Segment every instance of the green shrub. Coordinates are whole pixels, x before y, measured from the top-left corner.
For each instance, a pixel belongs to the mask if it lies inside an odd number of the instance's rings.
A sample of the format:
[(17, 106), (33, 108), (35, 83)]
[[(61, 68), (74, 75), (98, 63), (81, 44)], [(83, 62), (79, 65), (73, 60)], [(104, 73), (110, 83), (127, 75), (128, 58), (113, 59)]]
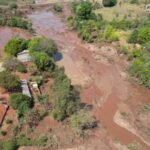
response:
[(79, 18), (81, 20), (83, 20), (90, 19), (92, 12), (93, 7), (91, 2), (87, 1), (80, 1), (82, 2), (73, 3), (72, 6), (73, 10), (75, 13), (78, 19)]
[(44, 52), (33, 52), (31, 55), (33, 61), (37, 67), (40, 71), (46, 71), (50, 70), (50, 71), (54, 69), (55, 66), (54, 63), (53, 59), (50, 57)]
[(93, 20), (89, 20), (85, 21), (82, 25), (83, 26), (79, 29), (78, 33), (79, 31), (79, 36), (84, 40), (88, 42), (93, 42), (94, 38), (96, 38), (97, 35), (96, 35), (92, 33), (96, 33), (97, 29), (96, 22)]
[(72, 115), (70, 119), (71, 125), (74, 126), (72, 127), (76, 129), (78, 133), (82, 135), (83, 134), (85, 130), (89, 129), (94, 128), (97, 126), (97, 122), (96, 122), (95, 118), (94, 118), (89, 114), (90, 113), (83, 110), (81, 111), (80, 111), (76, 114)]
[(32, 99), (28, 96), (21, 93), (15, 93), (11, 95), (10, 98), (10, 104), (16, 111), (17, 109), (18, 117), (21, 117), (25, 115), (25, 113), (29, 111), (30, 109), (31, 107), (32, 109), (33, 103)]
[(142, 55), (142, 50), (140, 49), (134, 49), (136, 50), (131, 50), (133, 51), (128, 54), (128, 59), (131, 60), (135, 58), (141, 57)]
[(129, 35), (129, 39), (127, 40), (131, 43), (134, 43), (145, 44), (149, 42), (150, 40), (150, 28), (146, 26), (147, 27), (141, 27), (137, 29), (136, 29)]
[(62, 12), (63, 10), (63, 8), (61, 4), (54, 4), (53, 9), (57, 12)]
[(16, 56), (17, 54), (18, 53), (26, 49), (27, 47), (27, 41), (24, 39), (18, 37), (14, 37), (16, 38), (13, 38), (7, 42), (7, 44), (5, 46), (5, 52), (9, 55)]
[(57, 48), (57, 47), (53, 40), (43, 37), (35, 37), (34, 39), (33, 37), (29, 43), (29, 49), (31, 53), (34, 52), (44, 52), (50, 56), (52, 56), (55, 52), (56, 54)]
[(119, 20), (114, 19), (110, 22), (110, 26), (111, 24), (114, 28), (119, 29), (127, 30), (136, 28), (138, 25), (138, 21), (134, 20), (129, 20), (125, 19)]
[(102, 2), (105, 7), (111, 7), (116, 5), (117, 4), (117, 0), (103, 0)]
[(10, 6), (9, 6), (11, 10), (19, 8), (17, 7), (19, 6), (15, 3), (11, 3)]
[(17, 27), (29, 30), (30, 32), (32, 29), (32, 24), (29, 22), (19, 17), (14, 16), (12, 17), (7, 21), (7, 25), (13, 27)]
[(132, 76), (133, 76), (138, 79), (139, 79), (140, 83), (145, 85), (146, 87), (150, 88), (150, 68), (149, 70), (150, 64), (149, 66), (150, 62), (150, 54), (149, 52), (145, 52), (141, 55), (143, 56), (137, 57), (138, 58), (134, 60), (130, 66), (129, 70)]
[(104, 32), (103, 37), (105, 41), (110, 42), (118, 41), (119, 39), (118, 35), (114, 28), (111, 26), (107, 26)]
[(11, 140), (13, 139), (9, 140), (3, 141), (0, 143), (0, 147), (3, 149), (1, 150), (17, 150), (18, 148), (18, 144), (17, 146), (16, 140)]
[(9, 91), (16, 91), (20, 90), (21, 86), (19, 78), (17, 76), (13, 75), (8, 71), (2, 71), (4, 72), (0, 72), (0, 86), (8, 90)]
[(71, 115), (78, 110), (79, 106), (79, 95), (78, 91), (75, 90), (73, 86), (71, 86), (71, 82), (64, 73), (64, 70), (61, 68), (56, 71), (54, 77), (54, 81), (52, 85), (52, 90), (53, 106), (54, 106), (53, 111), (53, 117), (58, 120), (63, 120), (67, 117)]

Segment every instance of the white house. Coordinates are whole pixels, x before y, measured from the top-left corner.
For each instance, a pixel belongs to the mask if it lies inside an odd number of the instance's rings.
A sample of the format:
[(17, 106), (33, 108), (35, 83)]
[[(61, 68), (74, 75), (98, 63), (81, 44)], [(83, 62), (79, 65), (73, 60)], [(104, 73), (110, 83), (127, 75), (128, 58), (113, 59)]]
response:
[(25, 50), (17, 54), (17, 59), (21, 61), (22, 62), (26, 62), (31, 61), (31, 56), (29, 54), (29, 50)]

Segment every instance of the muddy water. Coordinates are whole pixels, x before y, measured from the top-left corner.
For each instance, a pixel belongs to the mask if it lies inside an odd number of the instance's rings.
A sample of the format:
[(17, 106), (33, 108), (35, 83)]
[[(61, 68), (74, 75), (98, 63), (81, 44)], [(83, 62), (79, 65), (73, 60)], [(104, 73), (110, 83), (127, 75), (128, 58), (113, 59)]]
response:
[(31, 38), (31, 34), (24, 30), (23, 30), (16, 28), (2, 27), (0, 29), (0, 56), (2, 56), (4, 52), (4, 47), (5, 45), (12, 37), (19, 36), (23, 38), (27, 38), (25, 39), (30, 38)]
[[(93, 105), (93, 110), (95, 115), (97, 119), (101, 121), (104, 126), (106, 127), (108, 135), (114, 139), (119, 139), (123, 144), (127, 144), (136, 141), (140, 142), (147, 150), (149, 149), (147, 145), (136, 136), (125, 129), (120, 127), (113, 122), (113, 118), (117, 109), (118, 105), (120, 101), (128, 100), (132, 91), (136, 88), (136, 92), (140, 93), (142, 91), (136, 87), (132, 87), (128, 82), (124, 80), (122, 76), (120, 75), (124, 68), (122, 64), (124, 64), (123, 60), (121, 60), (115, 55), (115, 62), (111, 63), (104, 57), (104, 53), (99, 53), (99, 60), (96, 60), (93, 56), (93, 49), (91, 45), (87, 45), (82, 43), (75, 33), (68, 31), (66, 25), (61, 21), (59, 17), (55, 15), (51, 12), (46, 11), (36, 12), (28, 16), (32, 22), (35, 30), (37, 34), (46, 36), (52, 38), (57, 44), (60, 50), (63, 54), (63, 59), (57, 64), (65, 67), (66, 74), (71, 78), (73, 84), (77, 84), (82, 85), (81, 97), (82, 101)], [(143, 95), (146, 102), (150, 97), (150, 95), (147, 91), (146, 96), (144, 92), (140, 94)], [(133, 98), (138, 99), (136, 96)]]

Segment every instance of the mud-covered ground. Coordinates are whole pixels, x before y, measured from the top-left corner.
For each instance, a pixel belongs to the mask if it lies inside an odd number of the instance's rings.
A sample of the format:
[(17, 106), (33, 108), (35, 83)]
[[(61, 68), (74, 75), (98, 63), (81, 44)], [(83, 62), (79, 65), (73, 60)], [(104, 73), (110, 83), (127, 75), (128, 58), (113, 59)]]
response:
[[(51, 11), (51, 7), (47, 7), (44, 9), (35, 11), (28, 15), (28, 19), (32, 21), (34, 30), (37, 35), (43, 35), (52, 38), (57, 44), (59, 48), (59, 52), (62, 54), (62, 58), (56, 63), (60, 66), (64, 66), (66, 73), (71, 80), (72, 84), (81, 86), (81, 101), (90, 105), (91, 105), (93, 113), (99, 122), (99, 127), (93, 131), (91, 135), (81, 141), (79, 141), (75, 144), (69, 144), (65, 143), (61, 146), (66, 150), (66, 147), (71, 147), (70, 150), (111, 150), (115, 149), (122, 150), (127, 150), (127, 148), (122, 145), (126, 145), (135, 142), (135, 141), (141, 145), (140, 150), (149, 150), (149, 141), (150, 137), (149, 132), (149, 121), (148, 114), (146, 111), (146, 114), (141, 111), (143, 105), (149, 104), (150, 94), (149, 90), (143, 87), (136, 84), (131, 83), (129, 80), (128, 74), (126, 71), (128, 63), (122, 56), (119, 56), (115, 47), (110, 45), (97, 46), (93, 44), (89, 44), (85, 43), (79, 39), (77, 35), (74, 31), (70, 31), (67, 25), (66, 19), (68, 14), (70, 14), (68, 7), (65, 5), (63, 14), (55, 14)], [(12, 33), (12, 29), (5, 28), (1, 28), (0, 33), (0, 42), (1, 50), (1, 54), (3, 54), (3, 46), (6, 41), (12, 37)], [(23, 31), (18, 32), (24, 35), (28, 34)], [(44, 124), (51, 124), (52, 122), (45, 121)], [(5, 33), (6, 36), (4, 41), (2, 33)], [(57, 128), (60, 132), (64, 129), (60, 128)], [(57, 123), (53, 126), (60, 127)], [(63, 131), (62, 136), (66, 135)], [(16, 35), (17, 32), (14, 32), (13, 35)], [(40, 127), (42, 131), (42, 126)]]

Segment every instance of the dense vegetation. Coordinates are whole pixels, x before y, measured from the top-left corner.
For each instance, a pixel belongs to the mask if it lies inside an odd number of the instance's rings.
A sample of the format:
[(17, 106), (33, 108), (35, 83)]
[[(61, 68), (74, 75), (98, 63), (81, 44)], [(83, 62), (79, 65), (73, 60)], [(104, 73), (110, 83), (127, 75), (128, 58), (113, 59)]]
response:
[(28, 41), (25, 40), (21, 38), (17, 37), (16, 37), (14, 38), (13, 38), (10, 40), (8, 42), (5, 46), (5, 51), (8, 55), (12, 56), (16, 56), (17, 54), (18, 53), (26, 49), (28, 44)]
[(17, 110), (18, 117), (20, 117), (24, 116), (26, 112), (28, 112), (30, 108), (32, 108), (33, 103), (32, 99), (28, 96), (21, 93), (15, 93), (11, 95), (10, 98), (10, 106), (11, 106), (16, 110)]
[(71, 6), (71, 9), (75, 15), (75, 16), (72, 17), (72, 16), (68, 18), (68, 20), (71, 26), (75, 28), (78, 32), (79, 36), (84, 40), (88, 42), (100, 41), (104, 41), (111, 42), (116, 41), (118, 40), (118, 36), (116, 31), (113, 26), (108, 26), (107, 21), (106, 22), (100, 14), (96, 15), (94, 12), (94, 8), (91, 2), (85, 1), (79, 1), (77, 2), (73, 2)]
[(53, 54), (57, 52), (57, 47), (54, 42), (53, 40), (43, 37), (36, 37), (32, 39), (31, 40), (29, 43), (29, 47), (30, 53), (35, 52), (44, 52), (51, 57), (53, 56)]
[[(119, 41), (119, 34), (121, 32), (124, 30), (129, 32), (129, 33), (126, 37), (128, 43), (132, 44), (132, 45), (129, 51), (127, 46), (119, 46), (122, 48), (119, 48), (119, 54), (120, 52), (127, 55), (129, 60), (131, 61), (130, 70), (131, 75), (139, 79), (139, 81), (143, 84), (148, 87), (150, 87), (149, 82), (150, 75), (149, 70), (149, 62), (150, 40), (150, 22), (148, 18), (148, 16), (136, 18), (133, 18), (128, 16), (124, 16), (124, 17), (120, 19), (116, 16), (115, 18), (110, 21), (106, 21), (101, 14), (95, 14), (93, 9), (97, 9), (93, 4), (88, 1), (75, 1), (77, 2), (73, 2), (71, 6), (71, 9), (75, 15), (68, 18), (69, 23), (72, 27), (78, 31), (78, 35), (84, 40), (88, 42), (106, 42), (108, 43)], [(112, 6), (116, 5), (117, 1), (115, 0), (103, 0), (104, 7), (105, 6)], [(140, 2), (134, 1), (129, 1), (130, 3), (134, 3), (138, 4)], [(137, 44), (142, 45), (137, 49), (135, 45), (133, 44)], [(119, 42), (118, 43), (118, 45), (120, 45)], [(121, 5), (121, 2), (120, 4), (117, 5)], [(148, 2), (143, 2), (146, 3)]]
[(36, 65), (37, 67), (40, 71), (44, 71), (53, 70), (55, 66), (54, 63), (53, 59), (50, 57), (44, 52), (34, 52), (31, 54), (32, 60)]
[(21, 86), (20, 82), (18, 77), (12, 74), (8, 71), (4, 71), (0, 72), (0, 86), (8, 90), (9, 91), (16, 91), (20, 90)]
[(10, 139), (4, 141), (0, 141), (0, 149), (3, 150), (16, 150), (21, 146), (32, 146), (32, 145), (40, 147), (38, 146), (45, 146), (45, 145), (47, 141), (47, 137), (45, 136), (41, 136), (33, 139), (29, 138), (28, 137), (24, 135), (20, 135), (20, 136), (16, 138)]
[(64, 73), (63, 67), (62, 69), (57, 70), (54, 75), (54, 82), (52, 86), (53, 96), (53, 104), (54, 106), (53, 111), (53, 115), (55, 119), (59, 120), (63, 120), (67, 117), (68, 117), (78, 110), (79, 106), (79, 97), (78, 93), (71, 84), (71, 82)]

